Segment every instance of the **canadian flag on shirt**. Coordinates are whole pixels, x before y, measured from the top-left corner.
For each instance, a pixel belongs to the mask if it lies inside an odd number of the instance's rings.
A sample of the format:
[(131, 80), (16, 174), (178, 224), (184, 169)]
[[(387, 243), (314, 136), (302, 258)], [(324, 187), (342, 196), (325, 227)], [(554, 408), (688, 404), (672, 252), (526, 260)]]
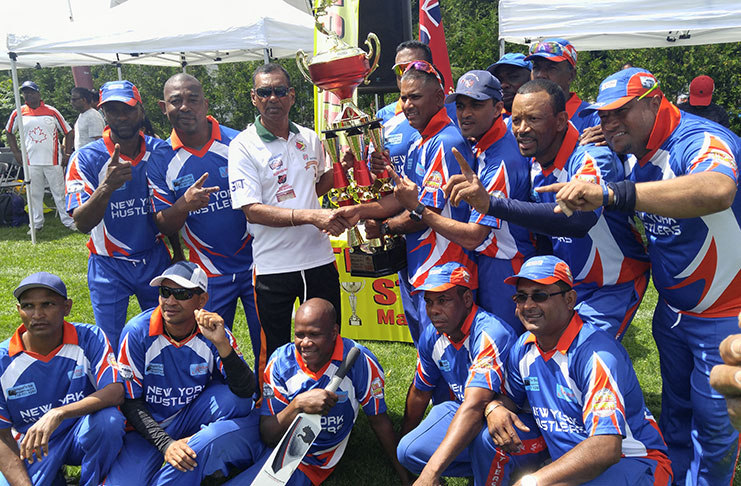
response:
[(432, 52), (434, 65), (438, 68), (445, 78), (445, 92), (449, 93), (453, 92), (453, 88), (452, 75), (442, 19), (439, 0), (420, 0), (419, 5), (419, 37), (420, 41), (428, 45)]

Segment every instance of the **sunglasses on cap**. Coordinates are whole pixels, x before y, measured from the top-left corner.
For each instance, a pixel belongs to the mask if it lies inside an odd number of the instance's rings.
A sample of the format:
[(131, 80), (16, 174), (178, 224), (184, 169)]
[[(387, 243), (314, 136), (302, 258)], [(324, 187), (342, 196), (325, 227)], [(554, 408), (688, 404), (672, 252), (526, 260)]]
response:
[(533, 292), (532, 294), (528, 294), (523, 292), (518, 292), (512, 296), (513, 301), (517, 304), (522, 304), (526, 303), (528, 298), (530, 298), (536, 303), (542, 303), (548, 300), (550, 297), (569, 292), (571, 289), (553, 293), (549, 293), (540, 291)]
[(657, 79), (651, 88), (650, 88), (644, 93), (637, 98), (637, 100), (640, 100), (644, 98), (650, 93), (655, 90), (658, 86), (659, 84)]
[(277, 86), (275, 87), (264, 87), (258, 88), (254, 90), (256, 95), (261, 98), (269, 98), (273, 93), (277, 98), (282, 98), (288, 95), (290, 88), (285, 86)]
[(540, 41), (530, 46), (529, 51), (530, 55), (537, 53), (545, 53), (568, 58), (575, 64), (576, 62), (576, 53), (571, 49), (555, 41)]
[(412, 70), (417, 70), (422, 71), (435, 76), (439, 83), (442, 88), (443, 84), (442, 80), (439, 74), (432, 64), (422, 60), (409, 62), (404, 69), (404, 74)]
[(163, 286), (159, 286), (159, 294), (162, 298), (166, 299), (172, 296), (179, 301), (183, 301), (191, 299), (195, 295), (199, 295), (204, 292), (200, 289), (174, 288)]

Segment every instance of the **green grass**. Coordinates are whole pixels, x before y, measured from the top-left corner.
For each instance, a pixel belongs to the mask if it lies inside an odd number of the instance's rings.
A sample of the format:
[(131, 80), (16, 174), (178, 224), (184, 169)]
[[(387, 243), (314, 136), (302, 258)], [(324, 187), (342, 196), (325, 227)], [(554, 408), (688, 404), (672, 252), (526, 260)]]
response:
[[(0, 338), (9, 337), (19, 323), (12, 291), (25, 276), (37, 271), (49, 271), (62, 277), (74, 302), (69, 320), (79, 322), (93, 322), (93, 314), (89, 300), (86, 280), (87, 262), (86, 235), (71, 232), (62, 226), (58, 219), (47, 213), (44, 231), (37, 235), (37, 245), (33, 246), (26, 234), (27, 227), (17, 228), (0, 227)], [(336, 470), (325, 484), (329, 486), (364, 485), (394, 485), (399, 483), (371, 430), (364, 415), (360, 413), (345, 454)], [(661, 380), (657, 350), (651, 335), (651, 318), (657, 295), (651, 285), (623, 342), (630, 354), (650, 410), (658, 418), (661, 400)], [(379, 359), (386, 373), (386, 398), (390, 417), (398, 429), (403, 411), (406, 392), (413, 375), (416, 355), (413, 347), (409, 344), (380, 342), (363, 342)], [(248, 363), (252, 362), (252, 354), (244, 315), (240, 306), (235, 321), (234, 330)], [(137, 302), (132, 298), (127, 316), (132, 317), (140, 311)], [(447, 482), (451, 486), (468, 484), (465, 479), (457, 478)], [(741, 486), (741, 479), (736, 479), (734, 486)]]

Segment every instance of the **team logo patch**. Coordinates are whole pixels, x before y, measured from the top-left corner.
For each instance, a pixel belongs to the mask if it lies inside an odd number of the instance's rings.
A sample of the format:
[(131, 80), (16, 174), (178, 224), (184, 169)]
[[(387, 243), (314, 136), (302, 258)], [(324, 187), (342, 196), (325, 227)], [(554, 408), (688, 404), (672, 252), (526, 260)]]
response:
[(424, 187), (437, 190), (442, 188), (443, 182), (443, 177), (441, 173), (437, 171), (433, 171), (425, 181), (424, 183)]
[(372, 396), (379, 400), (384, 398), (384, 388), (381, 379), (377, 376), (371, 383), (370, 387)]
[(279, 184), (283, 184), (285, 183), (287, 179), (287, 175), (283, 174), (278, 176), (277, 180)]
[(109, 352), (106, 358), (109, 365), (115, 368), (119, 365), (118, 364), (114, 352)]
[(273, 389), (268, 383), (264, 383), (263, 386), (263, 397), (266, 399), (270, 399), (274, 397), (275, 396), (273, 390)]
[(74, 368), (75, 369), (68, 372), (68, 377), (70, 380), (80, 378), (84, 376), (84, 374), (85, 376), (84, 367), (80, 365), (78, 365)]
[(494, 359), (488, 356), (479, 359), (473, 364), (472, 369), (475, 371), (481, 371), (486, 372), (494, 369)]
[(134, 374), (132, 368), (127, 365), (121, 364), (119, 363), (118, 367), (118, 371), (121, 378), (127, 381), (129, 381), (133, 378)]
[(348, 392), (343, 390), (342, 390), (337, 389), (336, 393), (338, 397), (338, 403), (345, 403), (348, 399)]
[(538, 377), (532, 376), (531, 377), (527, 377), (524, 381), (526, 390), (531, 391), (540, 391)]
[(164, 365), (161, 363), (150, 363), (146, 366), (145, 370), (145, 374), (149, 375), (153, 375), (164, 376)]
[(507, 197), (505, 193), (502, 191), (496, 190), (494, 190), (490, 193), (491, 197), (498, 198), (505, 198)]
[(478, 81), (478, 77), (477, 76), (473, 74), (469, 74), (464, 77), (460, 80), (459, 81), (463, 86), (464, 87), (469, 89), (473, 87), (476, 81)]
[(193, 364), (190, 365), (190, 375), (193, 376), (197, 376), (206, 375), (208, 372), (208, 366), (204, 361), (203, 363), (199, 363)]
[(270, 169), (275, 170), (282, 167), (283, 165), (282, 158), (281, 160), (280, 155), (276, 156), (274, 156), (270, 158), (268, 162), (268, 167), (269, 165)]
[(600, 91), (603, 91), (607, 89), (614, 88), (617, 86), (617, 81), (618, 80), (615, 79), (604, 82), (600, 87)]
[(728, 153), (722, 150), (715, 148), (710, 148), (707, 153), (707, 159), (725, 166), (729, 166), (736, 171), (737, 167), (734, 157)]
[(297, 140), (295, 144), (296, 148), (301, 151), (304, 151), (306, 147), (306, 144), (302, 141), (301, 140)]
[(188, 188), (194, 184), (195, 180), (193, 174), (187, 174), (178, 178), (173, 181), (173, 186), (175, 190), (183, 188)]
[(85, 187), (83, 182), (82, 181), (74, 180), (69, 180), (66, 184), (66, 189), (67, 193), (76, 193), (83, 192)]
[(598, 183), (598, 179), (596, 175), (592, 174), (585, 174), (581, 173), (576, 175), (575, 179), (589, 183), (597, 184)]
[(656, 82), (655, 78), (647, 76), (640, 76), (639, 79), (640, 77), (641, 86), (644, 88), (649, 88), (653, 87)]
[(449, 361), (444, 359), (440, 359), (438, 362), (438, 367), (443, 371), (449, 371), (452, 369)]
[(229, 177), (228, 176), (228, 168), (224, 166), (223, 166), (219, 168), (220, 177), (225, 178)]
[(574, 392), (570, 388), (562, 386), (561, 384), (557, 384), (557, 397), (572, 403), (576, 403), (576, 396)]
[(604, 388), (595, 393), (592, 408), (595, 415), (602, 417), (613, 415), (617, 407), (617, 398), (612, 390)]
[(30, 382), (12, 387), (7, 390), (7, 398), (10, 400), (18, 399), (33, 395), (37, 393), (37, 390), (34, 382)]

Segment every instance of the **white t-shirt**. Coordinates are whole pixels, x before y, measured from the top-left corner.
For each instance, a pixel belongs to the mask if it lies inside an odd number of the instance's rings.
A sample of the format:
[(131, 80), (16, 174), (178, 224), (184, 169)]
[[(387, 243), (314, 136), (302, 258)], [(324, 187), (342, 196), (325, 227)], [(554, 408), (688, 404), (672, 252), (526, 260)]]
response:
[(95, 108), (90, 108), (79, 115), (74, 127), (75, 133), (74, 148), (78, 150), (85, 145), (101, 137), (106, 124), (102, 115)]
[[(258, 119), (237, 136), (229, 145), (228, 168), (232, 207), (236, 209), (254, 203), (292, 209), (320, 209), (315, 185), (327, 170), (323, 148), (317, 134), (311, 130), (291, 123), (288, 139), (273, 136), (260, 124)], [(312, 225), (303, 225), (292, 227), (273, 227), (252, 223), (253, 240), (253, 257), (257, 274), (269, 274), (284, 273), (314, 268), (334, 261), (335, 257), (328, 236)]]

